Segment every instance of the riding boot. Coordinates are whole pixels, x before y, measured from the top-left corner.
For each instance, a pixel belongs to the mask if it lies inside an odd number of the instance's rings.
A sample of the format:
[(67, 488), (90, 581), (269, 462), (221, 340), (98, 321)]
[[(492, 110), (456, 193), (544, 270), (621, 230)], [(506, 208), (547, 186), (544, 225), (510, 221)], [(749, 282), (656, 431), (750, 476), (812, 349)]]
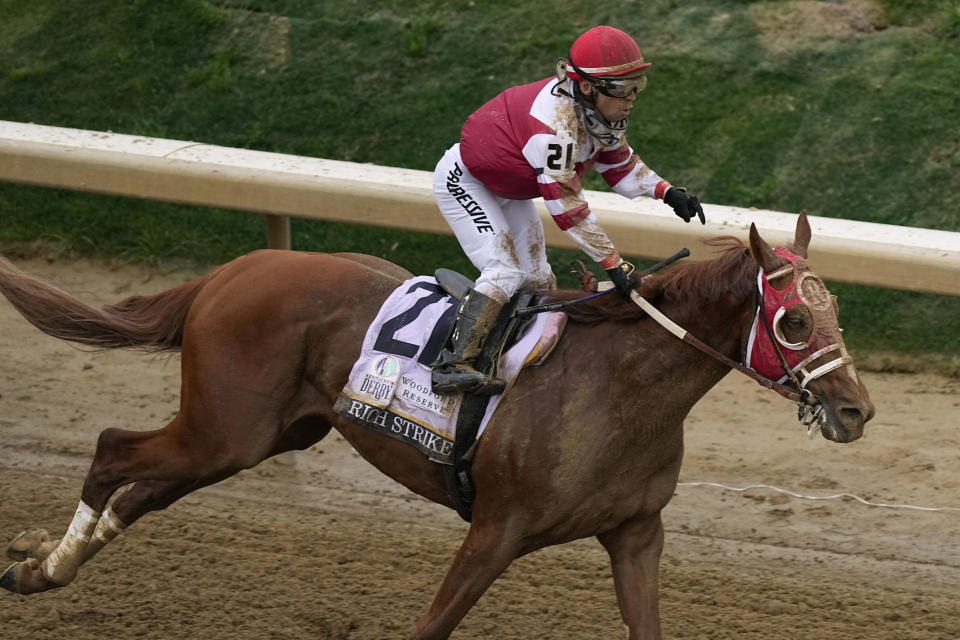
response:
[(460, 392), (479, 395), (493, 395), (502, 393), (506, 386), (505, 381), (478, 371), (474, 368), (474, 361), (481, 351), (482, 342), (493, 326), (503, 306), (501, 303), (471, 288), (465, 294), (457, 311), (457, 316), (450, 340), (451, 348), (443, 351), (432, 372), (432, 388), (435, 393), (449, 393)]

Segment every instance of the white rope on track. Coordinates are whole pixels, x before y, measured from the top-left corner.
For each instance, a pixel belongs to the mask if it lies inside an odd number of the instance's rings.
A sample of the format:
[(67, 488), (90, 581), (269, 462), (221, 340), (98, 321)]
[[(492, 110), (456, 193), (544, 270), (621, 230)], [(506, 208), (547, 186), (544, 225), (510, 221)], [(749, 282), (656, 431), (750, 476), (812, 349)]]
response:
[(856, 495), (848, 493), (843, 493), (824, 496), (815, 496), (801, 494), (767, 484), (756, 484), (738, 488), (712, 482), (694, 481), (692, 482), (677, 482), (678, 486), (689, 486), (693, 487), (708, 486), (736, 492), (745, 492), (752, 489), (768, 489), (798, 498), (809, 500), (828, 500), (850, 498), (868, 506), (935, 512), (960, 512), (960, 508), (952, 507), (930, 507), (905, 504), (893, 504), (868, 501)]

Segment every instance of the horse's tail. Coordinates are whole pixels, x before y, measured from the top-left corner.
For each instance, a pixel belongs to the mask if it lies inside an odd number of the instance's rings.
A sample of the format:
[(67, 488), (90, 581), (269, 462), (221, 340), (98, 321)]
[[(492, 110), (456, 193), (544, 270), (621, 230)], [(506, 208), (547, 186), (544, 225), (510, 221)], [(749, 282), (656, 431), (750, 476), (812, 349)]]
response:
[(133, 296), (98, 310), (55, 286), (22, 272), (0, 255), (0, 291), (25, 318), (43, 332), (58, 338), (91, 346), (98, 349), (133, 348), (156, 352), (178, 350), (182, 344), (184, 324), (190, 307), (202, 287), (217, 271), (212, 272), (170, 290), (149, 296)]

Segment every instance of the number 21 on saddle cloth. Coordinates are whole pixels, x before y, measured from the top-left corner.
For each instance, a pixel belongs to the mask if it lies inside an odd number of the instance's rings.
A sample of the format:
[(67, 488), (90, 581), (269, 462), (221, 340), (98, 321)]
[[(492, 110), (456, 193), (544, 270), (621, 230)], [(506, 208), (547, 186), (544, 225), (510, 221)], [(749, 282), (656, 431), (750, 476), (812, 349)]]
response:
[[(352, 368), (348, 381), (334, 406), (335, 411), (341, 416), (412, 445), (435, 461), (447, 464), (452, 463), (453, 443), (462, 395), (436, 394), (431, 389), (430, 366), (440, 353), (456, 315), (457, 301), (446, 293), (432, 276), (419, 276), (406, 281), (389, 296), (366, 333), (360, 357)], [(507, 393), (523, 367), (541, 365), (556, 344), (565, 326), (566, 315), (560, 312), (539, 313), (521, 339), (502, 355), (498, 375), (507, 382)], [(486, 425), (502, 398), (502, 394), (490, 398), (478, 435)]]

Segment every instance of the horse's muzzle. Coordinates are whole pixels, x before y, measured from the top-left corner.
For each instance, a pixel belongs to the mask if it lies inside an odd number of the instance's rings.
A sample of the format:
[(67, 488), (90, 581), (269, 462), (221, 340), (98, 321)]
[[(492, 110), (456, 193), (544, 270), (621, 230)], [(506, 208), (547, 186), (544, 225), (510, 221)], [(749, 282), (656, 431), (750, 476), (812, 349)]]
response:
[(863, 407), (852, 405), (835, 408), (828, 404), (824, 403), (825, 413), (825, 419), (821, 425), (821, 433), (826, 439), (839, 443), (847, 443), (852, 442), (862, 437), (865, 423), (873, 417), (875, 410), (871, 402)]

